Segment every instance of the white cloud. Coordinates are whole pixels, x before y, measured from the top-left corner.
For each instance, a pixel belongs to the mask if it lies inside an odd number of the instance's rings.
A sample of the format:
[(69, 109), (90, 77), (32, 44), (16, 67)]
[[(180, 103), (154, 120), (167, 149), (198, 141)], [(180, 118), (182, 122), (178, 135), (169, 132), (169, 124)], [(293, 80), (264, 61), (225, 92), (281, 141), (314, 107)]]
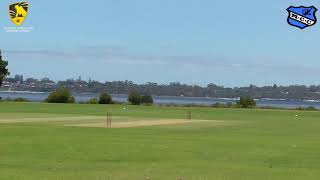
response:
[(88, 47), (83, 47), (75, 49), (45, 50), (5, 50), (4, 53), (9, 55), (13, 55), (16, 57), (27, 59), (34, 58), (51, 59), (75, 62), (106, 63), (136, 65), (171, 65), (188, 66), (207, 69), (239, 70), (250, 71), (266, 71), (270, 72), (274, 71), (281, 72), (303, 72), (307, 73), (312, 72), (319, 72), (320, 67), (316, 66), (311, 66), (296, 64), (282, 64), (274, 60), (267, 61), (267, 60), (262, 61), (256, 60), (248, 60), (248, 58), (244, 61), (238, 58), (226, 57), (192, 56), (174, 55), (176, 56), (165, 55), (153, 56), (141, 55), (137, 55), (130, 53), (128, 48), (120, 46), (90, 46)]

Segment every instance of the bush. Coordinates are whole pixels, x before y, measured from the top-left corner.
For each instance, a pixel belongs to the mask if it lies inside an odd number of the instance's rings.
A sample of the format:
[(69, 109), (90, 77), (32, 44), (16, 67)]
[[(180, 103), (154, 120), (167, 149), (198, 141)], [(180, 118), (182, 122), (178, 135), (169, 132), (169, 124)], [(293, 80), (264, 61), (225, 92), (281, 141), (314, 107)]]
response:
[(318, 109), (312, 106), (310, 106), (305, 109), (308, 111), (318, 111)]
[(128, 99), (129, 102), (133, 105), (140, 105), (141, 103), (141, 97), (140, 93), (136, 92), (132, 92), (134, 93), (130, 93)]
[(92, 98), (86, 102), (88, 103), (86, 104), (98, 104), (98, 99), (96, 98)]
[(59, 89), (51, 93), (45, 101), (49, 103), (75, 103), (75, 99), (73, 95), (72, 97), (72, 94), (68, 89), (64, 88), (59, 88)]
[(12, 101), (19, 102), (31, 102), (31, 101), (25, 98), (20, 97), (15, 99)]
[(310, 107), (300, 107), (296, 108), (296, 110), (307, 111), (318, 111), (318, 109), (312, 106), (308, 106)]
[(112, 104), (112, 99), (111, 95), (107, 94), (109, 93), (104, 93), (102, 94), (101, 94), (99, 98), (99, 102), (97, 103), (102, 104)]
[(232, 103), (228, 103), (226, 104), (227, 108), (232, 108), (233, 106), (233, 104)]
[(153, 97), (148, 95), (144, 95), (142, 96), (141, 97), (141, 103), (148, 104), (153, 104), (154, 100), (153, 102)]
[(216, 108), (227, 108), (228, 107), (227, 104), (219, 103), (214, 103), (216, 104), (212, 104), (211, 107)]
[(68, 98), (68, 103), (75, 103), (76, 102), (75, 97), (71, 95), (69, 99)]
[(239, 102), (237, 103), (239, 104), (241, 108), (252, 108), (256, 107), (256, 103), (254, 99), (250, 97), (241, 97)]

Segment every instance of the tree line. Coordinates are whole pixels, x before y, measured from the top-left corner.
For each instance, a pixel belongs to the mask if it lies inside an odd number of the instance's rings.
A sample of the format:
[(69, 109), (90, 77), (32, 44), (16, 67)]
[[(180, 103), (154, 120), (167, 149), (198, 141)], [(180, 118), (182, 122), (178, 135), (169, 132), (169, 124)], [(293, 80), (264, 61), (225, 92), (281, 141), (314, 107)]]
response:
[[(71, 91), (66, 88), (62, 87), (55, 91), (49, 94), (49, 95), (45, 100), (45, 102), (52, 103), (76, 103), (76, 100)], [(138, 92), (133, 92), (128, 95), (128, 102), (133, 105), (148, 104), (153, 104), (153, 97), (149, 95), (143, 95)], [(107, 93), (104, 93), (100, 94), (99, 98), (93, 98), (91, 99), (86, 102), (82, 102), (80, 103), (95, 104), (113, 104), (115, 103), (112, 99), (111, 95)]]
[[(76, 99), (75, 98), (69, 90), (65, 88), (59, 88), (59, 89), (53, 92), (46, 98), (45, 102), (50, 103), (76, 103)], [(128, 95), (128, 102), (133, 105), (140, 105), (142, 104), (146, 105), (150, 105), (154, 103), (153, 98), (152, 96), (148, 95), (143, 95), (138, 92), (133, 92)], [(239, 101), (236, 104), (228, 106), (229, 105), (223, 104), (224, 109), (225, 108), (254, 108), (256, 107), (256, 103), (254, 99), (250, 97), (241, 97)], [(91, 104), (113, 104), (115, 103), (112, 99), (111, 95), (107, 93), (104, 93), (100, 94), (99, 98), (93, 98), (84, 103)], [(22, 102), (26, 102), (24, 98)]]
[[(76, 100), (71, 91), (67, 89), (62, 87), (51, 93), (48, 96), (44, 101), (44, 102), (49, 103), (58, 103), (71, 104), (76, 103)], [(222, 104), (218, 103), (211, 105), (211, 107), (218, 108), (254, 108), (256, 107), (256, 103), (254, 99), (250, 97), (241, 97), (239, 101), (235, 104)], [(143, 95), (138, 92), (133, 92), (128, 95), (128, 103), (132, 105), (152, 105), (154, 102), (153, 97), (149, 95)], [(113, 104), (117, 103), (112, 100), (112, 96), (110, 94), (106, 93), (101, 93), (103, 94), (100, 94), (99, 98), (92, 98), (86, 102), (79, 102), (77, 103), (94, 104)], [(32, 102), (25, 98), (17, 98), (15, 99), (6, 99), (6, 101), (25, 102)], [(193, 104), (192, 106), (198, 106), (200, 107), (202, 105), (197, 105)]]
[(256, 99), (268, 98), (277, 99), (312, 100), (320, 100), (320, 85), (314, 85), (310, 86), (300, 85), (280, 86), (276, 85), (259, 87), (254, 85), (243, 87), (235, 87), (231, 88), (217, 85), (212, 83), (205, 86), (192, 85), (182, 84), (178, 82), (174, 82), (167, 84), (159, 84), (150, 82), (143, 84), (137, 84), (130, 81), (123, 81), (101, 82), (92, 80), (84, 81), (80, 79), (76, 80), (70, 79), (63, 81), (54, 82), (48, 78), (39, 79), (29, 78), (24, 80), (22, 75), (17, 75), (13, 78), (8, 78), (4, 80), (13, 84), (10, 90), (23, 91), (48, 92), (52, 92), (61, 87), (65, 87), (76, 93), (95, 93), (108, 92), (112, 94), (129, 94), (132, 92), (139, 92), (142, 94), (162, 96), (176, 96), (199, 97), (231, 98), (245, 97), (249, 96)]

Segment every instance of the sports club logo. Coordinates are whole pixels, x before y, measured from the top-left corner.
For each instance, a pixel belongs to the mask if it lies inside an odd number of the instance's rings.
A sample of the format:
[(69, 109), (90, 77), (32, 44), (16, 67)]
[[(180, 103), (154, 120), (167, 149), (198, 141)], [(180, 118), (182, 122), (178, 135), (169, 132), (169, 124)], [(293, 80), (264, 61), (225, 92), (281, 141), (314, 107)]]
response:
[(290, 6), (287, 10), (289, 14), (288, 18), (287, 20), (290, 25), (297, 27), (301, 29), (315, 25), (317, 22), (316, 14), (317, 8), (316, 8), (313, 6), (308, 7), (302, 6), (298, 7)]
[(9, 14), (12, 21), (12, 22), (18, 26), (20, 26), (25, 20), (28, 14), (29, 7), (29, 3), (27, 2), (19, 2), (17, 3), (16, 3), (9, 5)]

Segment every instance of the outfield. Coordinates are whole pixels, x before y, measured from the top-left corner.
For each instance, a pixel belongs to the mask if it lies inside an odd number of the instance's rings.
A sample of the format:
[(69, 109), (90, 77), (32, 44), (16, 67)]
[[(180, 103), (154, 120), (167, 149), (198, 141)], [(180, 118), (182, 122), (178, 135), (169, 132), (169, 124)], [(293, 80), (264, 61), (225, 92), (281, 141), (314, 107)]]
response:
[[(141, 106), (107, 105), (20, 103), (0, 102), (0, 180), (105, 180), (141, 180), (145, 179), (170, 180), (278, 180), (302, 180), (320, 179), (320, 112), (305, 112), (299, 111), (196, 108)], [(107, 112), (112, 112), (114, 128), (104, 128), (105, 117)], [(192, 111), (192, 120), (186, 120), (186, 111)]]

